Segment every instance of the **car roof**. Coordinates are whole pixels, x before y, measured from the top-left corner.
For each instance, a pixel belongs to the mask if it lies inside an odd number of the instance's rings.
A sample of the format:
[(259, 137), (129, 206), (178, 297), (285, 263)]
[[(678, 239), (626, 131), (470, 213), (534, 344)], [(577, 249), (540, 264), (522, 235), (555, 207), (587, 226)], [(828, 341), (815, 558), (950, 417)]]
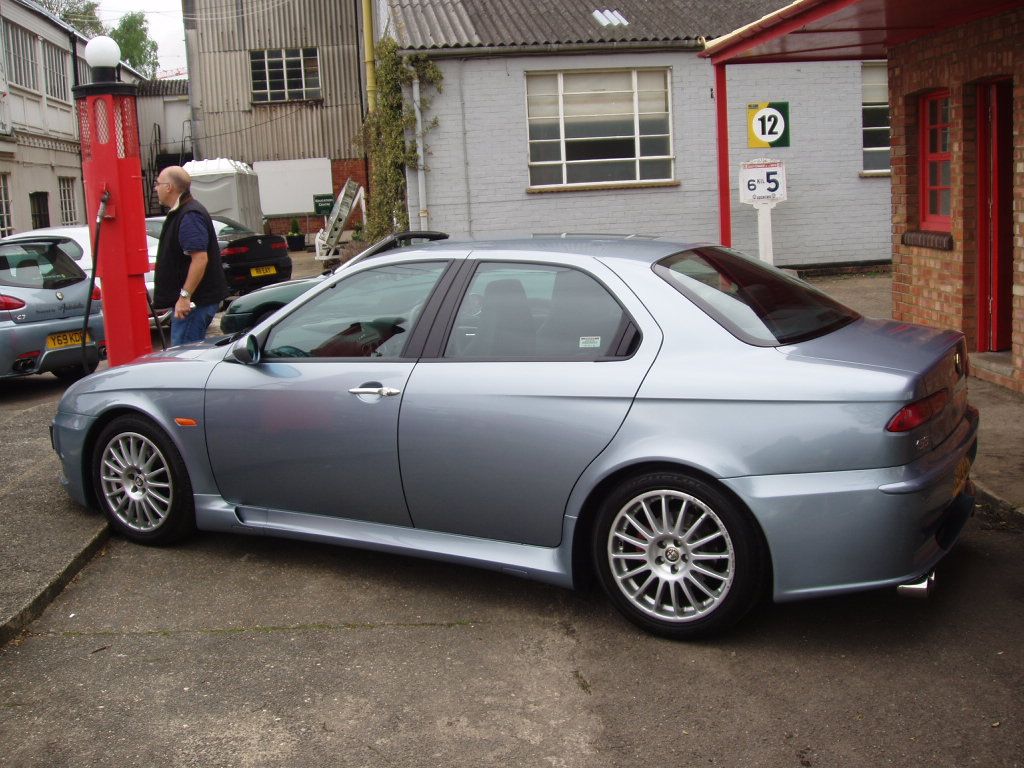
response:
[(56, 236), (74, 238), (88, 232), (88, 227), (85, 225), (65, 225), (67, 226), (48, 227), (29, 230), (10, 235), (2, 239), (5, 240), (18, 240), (33, 239), (39, 237), (52, 237)]
[(436, 251), (508, 252), (567, 254), (593, 257), (599, 259), (610, 258), (652, 263), (669, 256), (702, 244), (639, 237), (596, 235), (576, 236), (542, 236), (479, 240), (444, 240), (420, 244), (407, 249), (382, 252), (380, 256), (417, 250)]

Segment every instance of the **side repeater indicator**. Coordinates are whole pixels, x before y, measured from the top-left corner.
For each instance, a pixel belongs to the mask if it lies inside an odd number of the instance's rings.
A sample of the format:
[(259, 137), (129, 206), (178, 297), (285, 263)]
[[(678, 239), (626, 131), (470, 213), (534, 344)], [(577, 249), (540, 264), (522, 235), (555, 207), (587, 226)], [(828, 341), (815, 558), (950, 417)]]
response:
[(177, 425), (181, 427), (194, 427), (198, 426), (198, 421), (194, 419), (190, 418), (185, 418), (179, 417), (174, 420)]

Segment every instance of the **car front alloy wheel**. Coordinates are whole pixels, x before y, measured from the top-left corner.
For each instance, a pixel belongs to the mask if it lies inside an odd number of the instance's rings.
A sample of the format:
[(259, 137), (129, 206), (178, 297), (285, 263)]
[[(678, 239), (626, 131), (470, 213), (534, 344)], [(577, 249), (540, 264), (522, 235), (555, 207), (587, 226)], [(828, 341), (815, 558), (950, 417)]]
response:
[(191, 531), (194, 526), (194, 506), (191, 487), (184, 464), (176, 448), (161, 430), (140, 417), (124, 416), (113, 420), (102, 432), (96, 444), (93, 463), (93, 480), (99, 504), (115, 528), (128, 538), (143, 543), (161, 544), (177, 540)]

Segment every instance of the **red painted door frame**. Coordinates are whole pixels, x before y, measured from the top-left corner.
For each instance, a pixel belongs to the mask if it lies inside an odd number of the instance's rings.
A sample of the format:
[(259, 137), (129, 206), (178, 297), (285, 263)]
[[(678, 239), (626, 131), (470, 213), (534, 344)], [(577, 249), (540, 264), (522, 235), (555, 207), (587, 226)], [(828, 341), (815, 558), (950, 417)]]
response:
[(978, 189), (978, 291), (977, 295), (978, 319), (977, 351), (1002, 351), (1010, 348), (1012, 325), (1012, 269), (1013, 247), (1012, 218), (1012, 83), (1009, 79), (981, 83), (977, 87)]

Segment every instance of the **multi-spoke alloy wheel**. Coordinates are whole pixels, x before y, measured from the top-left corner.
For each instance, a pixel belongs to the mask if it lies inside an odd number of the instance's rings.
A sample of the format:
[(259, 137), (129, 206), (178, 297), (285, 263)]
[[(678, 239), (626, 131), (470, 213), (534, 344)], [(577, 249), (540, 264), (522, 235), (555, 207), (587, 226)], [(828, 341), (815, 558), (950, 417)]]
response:
[(194, 525), (194, 510), (191, 487), (180, 454), (162, 431), (141, 417), (123, 416), (111, 422), (99, 436), (93, 458), (93, 480), (100, 505), (114, 526), (129, 538), (146, 543), (169, 543), (188, 533)]
[(722, 521), (709, 506), (692, 495), (672, 490), (659, 490), (642, 494), (630, 500), (619, 512), (612, 524), (612, 532), (608, 538), (607, 558), (618, 588), (638, 609), (659, 619), (675, 622), (691, 621), (712, 610), (728, 595), (733, 579), (735, 558), (731, 539)]
[(680, 473), (660, 472), (636, 477), (624, 484), (606, 500), (598, 517), (591, 551), (599, 578), (613, 602), (627, 618), (649, 631), (679, 639), (708, 634), (728, 627), (749, 610), (758, 595), (763, 576), (761, 539), (749, 514), (712, 485)]
[(165, 522), (173, 501), (173, 489), (170, 480), (170, 471), (166, 459), (154, 443), (139, 433), (127, 432), (118, 435), (108, 443), (103, 453), (101, 468), (101, 490), (107, 506), (113, 514), (132, 530), (146, 532), (157, 528)]

